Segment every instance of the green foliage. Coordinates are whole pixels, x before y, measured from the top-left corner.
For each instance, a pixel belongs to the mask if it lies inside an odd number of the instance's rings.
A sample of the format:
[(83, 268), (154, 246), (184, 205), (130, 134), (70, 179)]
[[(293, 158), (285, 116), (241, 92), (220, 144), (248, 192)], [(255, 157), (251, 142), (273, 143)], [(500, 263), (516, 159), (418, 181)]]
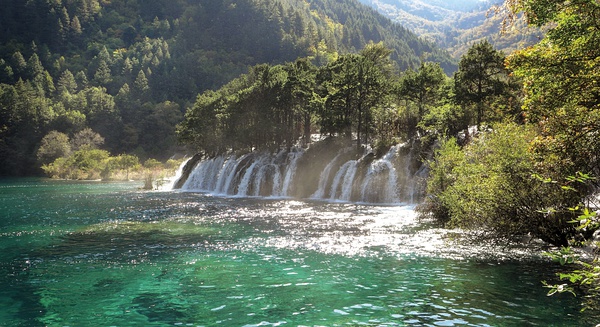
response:
[(462, 131), (467, 130), (469, 123), (469, 114), (461, 107), (451, 103), (446, 103), (430, 108), (430, 109), (419, 122), (418, 125), (422, 130), (427, 131), (429, 136), (438, 137), (458, 135)]
[(391, 92), (391, 66), (388, 57), (390, 52), (381, 44), (370, 44), (357, 55), (350, 55), (342, 56), (335, 61), (324, 67), (321, 74), (328, 78), (321, 80), (322, 88), (325, 92), (320, 95), (327, 100), (320, 114), (321, 133), (330, 134), (343, 134), (349, 137), (355, 131), (357, 135), (357, 145), (360, 149), (362, 144), (368, 143), (369, 135), (372, 131), (373, 115), (373, 110), (387, 105), (387, 97)]
[(359, 147), (382, 135), (375, 132), (376, 123), (395, 119), (386, 115), (391, 104), (392, 66), (388, 56), (390, 51), (381, 44), (371, 44), (358, 54), (344, 55), (328, 65), (318, 68), (303, 59), (290, 64), (273, 66), (263, 65), (252, 67), (249, 73), (236, 79), (217, 91), (208, 91), (199, 96), (193, 108), (187, 112), (183, 123), (179, 125), (178, 132), (181, 141), (195, 145), (200, 150), (210, 154), (220, 153), (233, 150), (274, 149), (284, 146), (291, 147), (301, 136), (306, 143), (313, 129), (313, 122), (318, 122), (321, 133), (351, 136), (356, 132)]
[[(409, 132), (409, 137), (412, 137), (417, 131), (416, 125), (428, 115), (432, 107), (436, 106), (447, 94), (443, 94), (443, 86), (448, 78), (444, 73), (439, 64), (430, 62), (422, 62), (418, 71), (409, 70), (403, 75), (399, 84), (398, 96), (403, 100), (407, 101), (407, 125)], [(417, 110), (416, 114), (411, 114), (410, 105), (416, 106)]]
[[(87, 127), (103, 135), (106, 149), (114, 153), (136, 153), (143, 157), (167, 158), (181, 149), (176, 143), (175, 126), (182, 121), (184, 112), (200, 92), (218, 89), (242, 73), (260, 74), (247, 69), (267, 63), (275, 79), (287, 74), (290, 82), (247, 88), (262, 94), (269, 103), (260, 114), (254, 115), (240, 107), (231, 112), (240, 117), (227, 119), (229, 126), (217, 126), (225, 144), (216, 143), (211, 151), (227, 148), (248, 148), (260, 143), (260, 147), (274, 147), (278, 142), (291, 147), (302, 134), (306, 144), (315, 122), (315, 114), (325, 102), (315, 91), (316, 67), (335, 61), (342, 54), (354, 53), (372, 43), (384, 42), (393, 64), (403, 69), (417, 67), (422, 56), (439, 61), (448, 72), (456, 68), (449, 56), (429, 43), (354, 1), (315, 0), (300, 2), (290, 0), (240, 1), (219, 0), (200, 3), (186, 0), (162, 1), (119, 0), (106, 1), (90, 0), (82, 1), (6, 0), (0, 13), (0, 30), (11, 33), (0, 33), (0, 97), (2, 112), (0, 136), (0, 176), (39, 173), (35, 155), (43, 136), (53, 130), (70, 135)], [(252, 99), (241, 93), (223, 99), (241, 105), (251, 105), (258, 109), (258, 98)], [(245, 132), (252, 131), (251, 142), (232, 132), (237, 120), (249, 123)], [(368, 116), (361, 115), (362, 140), (375, 132), (366, 129)], [(307, 58), (296, 62), (297, 68), (282, 63), (293, 62), (298, 58)], [(288, 88), (279, 95), (269, 95), (282, 87)], [(264, 132), (256, 131), (250, 126), (260, 126)], [(280, 107), (284, 101), (291, 109)]]
[(160, 170), (163, 169), (163, 164), (159, 161), (155, 159), (149, 159), (144, 162), (145, 173), (144, 171), (144, 184), (143, 189), (150, 190), (154, 189), (158, 189), (164, 182), (163, 177), (165, 176), (156, 176), (161, 175)]
[(539, 1), (510, 1), (509, 4), (516, 13), (523, 12), (531, 23), (538, 25), (553, 23), (545, 38), (539, 45), (517, 52), (509, 58), (509, 64), (517, 76), (523, 79), (525, 87), (525, 100), (524, 104), (528, 121), (538, 127), (540, 136), (534, 144), (535, 152), (541, 163), (540, 168), (555, 179), (574, 174), (578, 171), (600, 175), (600, 161), (596, 153), (600, 153), (600, 146), (597, 135), (600, 131), (600, 48), (600, 27), (597, 22), (600, 12), (600, 4), (596, 1), (581, 0), (566, 2)]
[(491, 103), (494, 98), (508, 93), (508, 72), (504, 66), (504, 55), (500, 52), (494, 49), (492, 45), (486, 40), (481, 42), (474, 44), (462, 58), (459, 63), (459, 68), (454, 76), (455, 84), (455, 98), (457, 103), (466, 106), (475, 108), (475, 122), (478, 126), (487, 119), (485, 110), (489, 108)]
[(109, 157), (109, 153), (104, 150), (87, 148), (78, 150), (67, 157), (60, 157), (53, 162), (47, 165), (43, 165), (42, 168), (46, 173), (48, 175), (54, 178), (77, 179), (98, 179), (101, 177), (101, 173), (106, 167)]
[[(600, 294), (600, 262), (598, 257), (598, 253), (593, 253), (593, 259), (584, 259), (569, 246), (565, 246), (557, 250), (546, 253), (555, 261), (563, 265), (574, 265), (580, 268), (564, 272), (558, 274), (561, 280), (568, 280), (570, 284), (586, 288), (588, 295)], [(578, 231), (585, 235), (592, 235), (598, 230), (600, 230), (600, 219), (597, 211), (590, 209), (590, 206), (598, 206), (592, 201), (586, 204), (581, 203), (576, 206), (567, 208), (561, 208), (553, 207), (549, 210), (557, 211), (564, 210), (572, 213), (574, 218), (569, 223), (573, 224)], [(585, 190), (595, 178), (589, 175), (578, 172), (574, 175), (566, 178), (564, 183), (559, 183), (549, 178), (537, 177), (544, 182), (571, 194), (576, 194), (579, 198), (586, 193)], [(549, 295), (568, 291), (575, 295), (574, 288), (566, 284), (556, 285), (544, 284), (550, 289)], [(600, 243), (591, 236), (592, 240), (585, 244), (594, 248), (600, 247)], [(570, 240), (572, 245), (580, 245), (581, 241)]]
[(47, 164), (54, 161), (60, 157), (64, 157), (68, 156), (71, 152), (71, 144), (69, 143), (69, 139), (67, 135), (63, 133), (55, 131), (50, 131), (42, 140), (39, 148), (37, 151), (37, 157), (38, 161), (42, 164)]
[(451, 225), (485, 233), (481, 236), (497, 239), (507, 238), (511, 239), (527, 234), (555, 245), (567, 245), (569, 239), (576, 234), (576, 230), (568, 223), (573, 219), (572, 213), (548, 210), (551, 204), (563, 208), (571, 204), (574, 199), (562, 190), (556, 190), (532, 177), (535, 170), (533, 158), (528, 146), (535, 136), (534, 131), (530, 128), (509, 123), (495, 125), (493, 130), (480, 134), (461, 150), (453, 141), (443, 143), (432, 164), (428, 187), (428, 197), (422, 207), (424, 211), (433, 211), (438, 220), (446, 221)]
[(140, 163), (139, 162), (139, 158), (133, 155), (132, 155), (123, 154), (113, 158), (112, 162), (117, 168), (122, 169), (126, 171), (126, 179), (129, 180), (129, 174), (130, 170), (139, 168)]
[(450, 205), (447, 201), (445, 194), (449, 188), (453, 185), (457, 178), (454, 169), (458, 167), (461, 163), (465, 162), (465, 153), (463, 153), (454, 138), (448, 139), (441, 139), (439, 145), (435, 151), (434, 159), (429, 162), (430, 172), (427, 181), (427, 187), (426, 192), (427, 196), (417, 209), (421, 216), (429, 216), (433, 217), (438, 221), (445, 224), (451, 220)]
[[(572, 248), (566, 246), (554, 251), (548, 252), (547, 255), (557, 262), (564, 266), (568, 266), (566, 270), (557, 274), (561, 281), (565, 280), (569, 283), (561, 284), (550, 284), (544, 281), (545, 287), (549, 288), (548, 295), (567, 292), (576, 295), (578, 290), (583, 290), (587, 300), (584, 308), (599, 308), (598, 295), (600, 295), (600, 259), (597, 252), (592, 252), (592, 258), (583, 257)], [(589, 235), (595, 231), (600, 230), (600, 220), (597, 211), (590, 210), (589, 205), (581, 205), (567, 209), (579, 216), (570, 222), (576, 226), (577, 230), (581, 231)], [(561, 189), (571, 192), (577, 192), (581, 185), (588, 184), (593, 178), (588, 174), (577, 173), (576, 175), (567, 177), (566, 181), (566, 185), (561, 185)], [(586, 245), (596, 249), (600, 248), (600, 243), (595, 238), (585, 244)], [(559, 185), (555, 181), (547, 180), (544, 182)], [(573, 239), (570, 243), (578, 245)]]
[(144, 167), (147, 169), (153, 170), (160, 169), (163, 167), (163, 164), (159, 161), (155, 159), (149, 159), (144, 162)]
[(438, 63), (422, 62), (420, 67), (417, 72), (410, 70), (403, 76), (400, 87), (400, 96), (411, 100), (416, 103), (419, 109), (419, 117), (424, 117), (426, 106), (430, 105), (438, 100), (440, 96), (440, 89), (447, 77)]

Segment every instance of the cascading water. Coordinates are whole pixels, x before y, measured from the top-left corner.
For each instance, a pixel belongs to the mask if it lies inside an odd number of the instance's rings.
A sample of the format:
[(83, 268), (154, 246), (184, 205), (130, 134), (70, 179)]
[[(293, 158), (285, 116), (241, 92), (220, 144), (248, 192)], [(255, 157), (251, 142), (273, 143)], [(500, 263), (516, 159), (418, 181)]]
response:
[[(356, 174), (357, 166), (358, 161), (352, 160), (347, 162), (339, 169), (334, 178), (331, 189), (330, 194), (330, 200), (350, 201), (352, 193), (352, 189), (354, 178)], [(337, 190), (340, 189), (340, 192)]]
[(289, 162), (286, 169), (285, 174), (282, 185), (279, 192), (274, 192), (274, 196), (280, 197), (287, 196), (297, 169), (298, 160), (304, 152), (302, 150), (297, 152), (292, 152), (287, 155)]
[(165, 183), (164, 184), (159, 186), (158, 189), (162, 191), (168, 191), (174, 189), (177, 182), (180, 177), (182, 176), (184, 168), (189, 160), (191, 159), (189, 158), (184, 158), (184, 159), (176, 171), (174, 176), (171, 176), (165, 179)]
[[(312, 153), (305, 159), (304, 155), (312, 149), (305, 150), (281, 151), (275, 154), (263, 153), (251, 153), (238, 157), (234, 155), (216, 157), (200, 161), (190, 174), (182, 187), (182, 191), (198, 191), (221, 195), (244, 197), (248, 196), (287, 197), (293, 196), (320, 200), (348, 202), (353, 201), (369, 203), (401, 203), (412, 202), (414, 194), (415, 175), (408, 166), (411, 157), (404, 158), (399, 150), (405, 145), (395, 145), (382, 157), (376, 160), (370, 151), (359, 157), (351, 148), (340, 149), (332, 159), (331, 154)], [(319, 159), (320, 155), (330, 159)], [(313, 179), (307, 176), (317, 174)]]
[(325, 168), (320, 174), (319, 182), (317, 190), (311, 197), (313, 199), (323, 199), (325, 195), (328, 180), (332, 169), (341, 155), (348, 151), (348, 149), (344, 150), (346, 151), (341, 151), (329, 162)]
[(253, 175), (254, 171), (256, 167), (262, 165), (264, 158), (262, 155), (258, 160), (254, 161), (245, 172), (239, 184), (238, 191), (236, 195), (239, 196), (248, 196), (248, 192)]
[(200, 161), (194, 168), (181, 188), (185, 191), (195, 191), (206, 192), (219, 195), (232, 195), (241, 197), (250, 196), (262, 196), (287, 197), (295, 176), (298, 159), (302, 157), (303, 151), (296, 151), (292, 152), (282, 151), (275, 155), (251, 153), (238, 157), (234, 155), (217, 157)]
[[(396, 145), (390, 149), (386, 155), (380, 159), (373, 161), (370, 165), (361, 187), (361, 202), (370, 202), (393, 203), (401, 202), (398, 195), (398, 179), (395, 168), (392, 162), (393, 158), (396, 156), (398, 148), (402, 145)], [(383, 196), (377, 201), (371, 198), (371, 192), (368, 192), (379, 185), (383, 191)], [(386, 173), (387, 173), (387, 177), (384, 178), (383, 183), (378, 183)]]
[(239, 163), (235, 155), (233, 155), (228, 158), (220, 172), (218, 178), (214, 191), (217, 194), (226, 194), (234, 172), (236, 168)]
[(208, 160), (200, 161), (194, 168), (183, 185), (182, 189), (193, 191), (205, 191), (214, 188), (214, 184), (218, 181), (220, 170), (226, 157), (218, 157)]

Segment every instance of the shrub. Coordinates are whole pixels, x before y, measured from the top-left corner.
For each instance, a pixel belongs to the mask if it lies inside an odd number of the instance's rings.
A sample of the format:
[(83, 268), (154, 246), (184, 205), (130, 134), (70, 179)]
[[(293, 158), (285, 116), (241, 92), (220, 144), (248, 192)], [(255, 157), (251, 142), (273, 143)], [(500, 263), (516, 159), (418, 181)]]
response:
[(575, 201), (574, 197), (535, 178), (533, 157), (529, 150), (529, 146), (535, 135), (530, 128), (510, 123), (500, 124), (490, 131), (480, 134), (461, 150), (453, 139), (442, 143), (432, 164), (427, 186), (428, 196), (420, 211), (431, 214), (437, 219), (454, 227), (459, 227), (483, 232), (483, 236), (495, 239), (510, 238), (528, 234), (555, 245), (566, 245), (575, 232), (573, 226), (567, 222), (574, 218), (568, 211), (547, 210), (551, 207), (568, 207)]

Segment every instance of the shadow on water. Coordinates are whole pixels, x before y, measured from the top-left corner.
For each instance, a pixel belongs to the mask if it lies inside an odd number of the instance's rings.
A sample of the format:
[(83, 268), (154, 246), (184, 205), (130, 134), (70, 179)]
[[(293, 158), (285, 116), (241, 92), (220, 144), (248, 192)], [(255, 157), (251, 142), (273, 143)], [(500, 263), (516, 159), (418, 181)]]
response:
[(180, 308), (172, 303), (163, 299), (164, 294), (156, 293), (143, 293), (133, 299), (132, 303), (136, 311), (145, 316), (148, 317), (148, 321), (153, 322), (158, 322), (170, 325), (183, 321), (186, 321), (188, 317), (184, 312), (186, 308)]
[(9, 298), (19, 305), (15, 317), (21, 322), (20, 326), (31, 326), (33, 327), (44, 326), (39, 319), (46, 315), (47, 311), (46, 307), (41, 303), (42, 298), (39, 293), (38, 287), (34, 284), (30, 283), (29, 276), (30, 263), (26, 258), (19, 260), (15, 260), (15, 264), (11, 267), (8, 273), (9, 280), (5, 282), (0, 282), (0, 286)]

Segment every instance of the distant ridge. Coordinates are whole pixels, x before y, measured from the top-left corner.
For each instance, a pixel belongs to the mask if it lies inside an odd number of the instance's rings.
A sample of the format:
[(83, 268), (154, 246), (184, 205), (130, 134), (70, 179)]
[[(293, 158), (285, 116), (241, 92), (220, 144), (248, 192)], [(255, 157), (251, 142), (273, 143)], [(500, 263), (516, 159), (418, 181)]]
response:
[(543, 34), (539, 29), (527, 27), (524, 21), (517, 21), (515, 25), (501, 34), (502, 17), (496, 15), (489, 9), (500, 1), (471, 0), (465, 1), (415, 0), (360, 0), (361, 2), (374, 8), (394, 21), (403, 25), (420, 36), (437, 44), (448, 51), (455, 58), (460, 58), (472, 44), (485, 39), (489, 40), (495, 48), (503, 51), (508, 54), (515, 50), (537, 43)]

